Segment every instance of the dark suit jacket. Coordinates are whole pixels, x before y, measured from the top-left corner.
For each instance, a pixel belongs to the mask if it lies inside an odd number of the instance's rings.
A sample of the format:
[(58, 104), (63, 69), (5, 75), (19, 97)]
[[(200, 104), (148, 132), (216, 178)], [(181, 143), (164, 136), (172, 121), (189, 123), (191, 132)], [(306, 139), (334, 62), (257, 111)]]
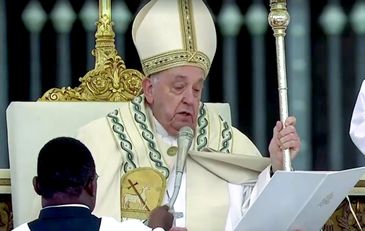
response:
[(98, 231), (101, 223), (101, 219), (91, 214), (91, 211), (87, 208), (83, 207), (71, 206), (69, 207), (51, 207), (42, 209), (40, 213), (39, 218), (33, 221), (28, 223), (28, 225), (31, 231), (79, 231), (83, 230), (92, 231)]

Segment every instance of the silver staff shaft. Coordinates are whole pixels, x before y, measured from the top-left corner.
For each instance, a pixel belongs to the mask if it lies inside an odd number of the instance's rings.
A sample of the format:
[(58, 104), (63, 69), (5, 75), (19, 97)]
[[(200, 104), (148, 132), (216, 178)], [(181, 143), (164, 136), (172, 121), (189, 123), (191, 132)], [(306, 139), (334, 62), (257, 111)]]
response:
[[(273, 30), (276, 41), (276, 51), (277, 65), (278, 81), (279, 101), (280, 119), (284, 127), (285, 125), (285, 121), (288, 117), (288, 109), (287, 88), (285, 52), (285, 43), (284, 38), (286, 34), (286, 30), (290, 20), (290, 17), (286, 7), (286, 0), (270, 0), (270, 12), (268, 18), (269, 23)], [(283, 152), (283, 171), (291, 171), (291, 165), (290, 150), (286, 148)]]

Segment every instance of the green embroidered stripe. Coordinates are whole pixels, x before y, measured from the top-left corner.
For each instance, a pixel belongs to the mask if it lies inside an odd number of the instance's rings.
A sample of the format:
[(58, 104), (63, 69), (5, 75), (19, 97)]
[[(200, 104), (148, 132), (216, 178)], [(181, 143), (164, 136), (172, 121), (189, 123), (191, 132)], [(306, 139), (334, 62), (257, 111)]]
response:
[(208, 125), (208, 121), (206, 117), (206, 113), (205, 105), (202, 103), (199, 110), (198, 123), (198, 134), (196, 142), (197, 144), (197, 150), (200, 151), (207, 146), (208, 142), (208, 138), (207, 137), (208, 133), (207, 131)]
[(142, 96), (139, 96), (134, 98), (131, 102), (134, 115), (134, 119), (139, 125), (141, 135), (147, 144), (147, 146), (149, 150), (149, 155), (150, 159), (154, 162), (156, 169), (160, 171), (166, 178), (168, 178), (170, 174), (169, 169), (165, 166), (163, 160), (162, 162), (162, 157), (161, 153), (157, 150), (157, 146), (154, 135), (153, 134), (148, 128), (146, 115), (142, 112), (141, 108), (141, 104), (143, 101)]
[(233, 135), (232, 137), (231, 125), (230, 127), (227, 122), (223, 120), (221, 116), (219, 116), (220, 120), (223, 125), (223, 129), (221, 133), (222, 139), (222, 141), (220, 151), (221, 152), (231, 153), (232, 139)]
[(129, 140), (129, 138), (125, 131), (124, 125), (122, 123), (119, 118), (119, 112), (120, 111), (116, 110), (107, 115), (107, 117), (112, 126), (113, 133), (117, 140), (121, 148), (124, 152), (124, 158), (123, 169), (124, 173), (125, 173), (137, 167), (134, 161), (134, 157), (132, 144)]

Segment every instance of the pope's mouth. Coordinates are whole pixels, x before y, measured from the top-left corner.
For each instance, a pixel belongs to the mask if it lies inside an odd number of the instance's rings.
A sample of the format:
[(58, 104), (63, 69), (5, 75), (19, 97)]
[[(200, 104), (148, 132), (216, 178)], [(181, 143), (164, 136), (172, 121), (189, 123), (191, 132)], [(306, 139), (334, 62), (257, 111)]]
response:
[(180, 112), (175, 115), (177, 116), (179, 120), (182, 120), (188, 122), (192, 122), (193, 118), (193, 117), (192, 113), (184, 111), (182, 112)]
[(179, 112), (178, 114), (185, 116), (191, 116), (192, 114), (188, 112)]

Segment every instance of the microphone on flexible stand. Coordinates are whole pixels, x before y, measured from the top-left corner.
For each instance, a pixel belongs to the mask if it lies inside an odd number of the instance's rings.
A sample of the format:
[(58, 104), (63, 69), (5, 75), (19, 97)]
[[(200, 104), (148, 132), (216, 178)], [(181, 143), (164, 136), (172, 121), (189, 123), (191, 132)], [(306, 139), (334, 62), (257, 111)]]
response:
[(185, 126), (180, 129), (178, 134), (177, 143), (178, 149), (177, 153), (176, 172), (175, 180), (174, 189), (173, 193), (167, 206), (171, 209), (169, 210), (173, 209), (174, 204), (177, 198), (181, 184), (183, 174), (186, 160), (187, 154), (191, 146), (192, 142), (194, 136), (193, 131), (190, 127)]

